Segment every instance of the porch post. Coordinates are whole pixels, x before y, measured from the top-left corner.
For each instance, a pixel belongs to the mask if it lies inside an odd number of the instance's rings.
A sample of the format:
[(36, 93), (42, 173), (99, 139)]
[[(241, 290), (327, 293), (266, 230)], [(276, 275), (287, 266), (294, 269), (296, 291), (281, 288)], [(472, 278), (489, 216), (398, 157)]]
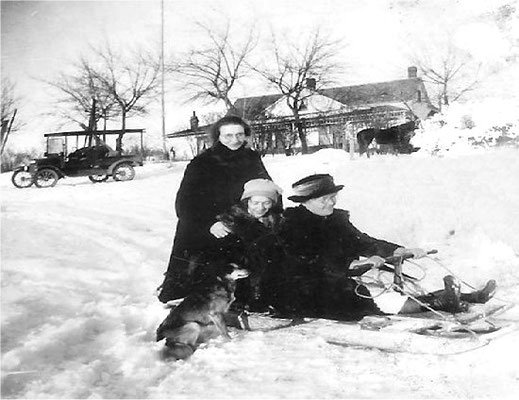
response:
[[(354, 158), (355, 146), (355, 125), (348, 121), (348, 122), (345, 123), (345, 128), (343, 144), (343, 148), (344, 150), (349, 149), (350, 157), (352, 159)], [(348, 147), (347, 145), (348, 142)]]
[(344, 126), (344, 131), (342, 139), (342, 148), (345, 152), (347, 149), (347, 143), (349, 135), (349, 124), (347, 121)]
[(352, 159), (354, 158), (355, 148), (355, 132), (354, 125), (352, 124), (348, 124), (349, 130), (349, 148), (350, 158)]

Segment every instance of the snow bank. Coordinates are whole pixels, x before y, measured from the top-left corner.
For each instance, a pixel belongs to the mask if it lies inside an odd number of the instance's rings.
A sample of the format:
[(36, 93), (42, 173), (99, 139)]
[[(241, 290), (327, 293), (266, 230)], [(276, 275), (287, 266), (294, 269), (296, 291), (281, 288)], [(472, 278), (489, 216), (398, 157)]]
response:
[(519, 147), (519, 105), (515, 102), (506, 101), (501, 99), (487, 98), (481, 101), (462, 104), (456, 103), (450, 106), (440, 114), (422, 122), (423, 128), (416, 131), (416, 135), (412, 140), (413, 145), (420, 148), (422, 153), (439, 155), (456, 154), (468, 154), (482, 151), (491, 147), (502, 146), (512, 146)]

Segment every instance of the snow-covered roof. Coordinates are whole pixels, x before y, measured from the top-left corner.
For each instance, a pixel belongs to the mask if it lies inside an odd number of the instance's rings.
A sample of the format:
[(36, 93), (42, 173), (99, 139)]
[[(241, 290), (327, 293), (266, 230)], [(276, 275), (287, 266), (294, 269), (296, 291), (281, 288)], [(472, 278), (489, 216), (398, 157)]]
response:
[[(384, 104), (407, 103), (423, 103), (431, 112), (436, 108), (431, 104), (424, 84), (421, 78), (415, 77), (376, 83), (320, 89), (316, 90), (316, 95), (329, 97), (329, 98), (346, 106), (350, 109), (367, 108)], [(284, 97), (280, 94), (269, 95), (241, 98), (234, 103), (235, 112), (239, 115), (248, 120), (253, 120), (259, 117), (266, 117), (265, 113), (266, 109)]]

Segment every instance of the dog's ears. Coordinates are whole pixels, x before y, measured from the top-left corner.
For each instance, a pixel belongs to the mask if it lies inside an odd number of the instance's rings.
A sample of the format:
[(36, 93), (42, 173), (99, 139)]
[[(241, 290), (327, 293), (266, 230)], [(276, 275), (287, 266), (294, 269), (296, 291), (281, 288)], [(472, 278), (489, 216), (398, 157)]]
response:
[(167, 309), (176, 308), (184, 299), (185, 298), (181, 298), (179, 299), (171, 300), (167, 302), (164, 304), (164, 308)]

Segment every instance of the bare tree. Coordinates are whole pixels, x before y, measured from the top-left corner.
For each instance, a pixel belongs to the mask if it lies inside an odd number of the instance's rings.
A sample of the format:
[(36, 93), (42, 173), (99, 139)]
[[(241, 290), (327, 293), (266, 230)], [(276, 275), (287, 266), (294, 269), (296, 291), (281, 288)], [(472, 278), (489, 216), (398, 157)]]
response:
[(233, 109), (233, 102), (231, 98), (231, 92), (235, 87), (238, 80), (246, 75), (248, 70), (246, 63), (256, 44), (254, 27), (251, 27), (242, 43), (238, 44), (230, 39), (230, 25), (228, 21), (223, 32), (218, 32), (201, 23), (196, 24), (204, 31), (209, 43), (201, 48), (193, 49), (187, 54), (184, 61), (170, 64), (167, 70), (182, 75), (183, 86), (190, 96), (187, 101), (195, 101), (199, 100), (209, 103), (223, 102), (228, 111)]
[(21, 126), (18, 120), (15, 120), (18, 108), (18, 103), (20, 102), (20, 98), (15, 95), (15, 85), (9, 78), (3, 77), (1, 83), (1, 123), (0, 146), (0, 154), (2, 154), (10, 134), (17, 131)]
[(95, 53), (99, 61), (94, 70), (95, 78), (99, 83), (102, 91), (112, 98), (119, 107), (121, 122), (121, 129), (125, 131), (127, 118), (132, 116), (146, 114), (148, 105), (154, 100), (159, 88), (160, 66), (158, 59), (142, 51), (136, 52), (130, 56), (126, 56), (120, 53), (115, 52), (109, 44), (103, 48), (96, 50)]
[(431, 84), (436, 88), (435, 93), (440, 111), (443, 106), (447, 106), (451, 103), (456, 101), (469, 92), (475, 89), (480, 81), (480, 76), (481, 65), (474, 65), (469, 56), (464, 54), (453, 45), (451, 40), (446, 43), (443, 43), (439, 49), (426, 49), (422, 50), (421, 54), (415, 56), (413, 61), (420, 71), (425, 82)]
[[(121, 122), (121, 129), (125, 131), (127, 118), (137, 115), (146, 114), (149, 103), (154, 100), (159, 87), (160, 65), (157, 58), (146, 54), (142, 49), (130, 54), (117, 53), (109, 44), (98, 48), (92, 47), (91, 55), (82, 57), (79, 62), (73, 65), (71, 73), (62, 73), (56, 81), (48, 83), (60, 90), (65, 95), (60, 101), (69, 105), (72, 113), (64, 116), (79, 123), (85, 129), (95, 129), (91, 122), (86, 122), (88, 117), (92, 112), (92, 99), (95, 100), (96, 108), (95, 119), (97, 123), (102, 117), (106, 121), (120, 116)], [(122, 136), (118, 140), (119, 148)]]
[[(272, 46), (270, 50), (273, 59), (269, 66), (254, 68), (267, 82), (275, 87), (283, 96), (294, 117), (296, 131), (302, 146), (302, 153), (306, 154), (308, 150), (306, 134), (301, 121), (300, 112), (305, 105), (305, 100), (317, 92), (332, 81), (333, 77), (342, 69), (336, 58), (340, 45), (340, 41), (332, 40), (322, 34), (317, 28), (302, 46), (295, 43), (286, 42), (286, 46), (281, 47), (273, 35)], [(306, 84), (311, 81), (310, 91)]]
[(214, 123), (218, 120), (224, 116), (224, 113), (217, 111), (212, 111), (204, 113), (200, 117), (200, 121), (202, 124), (209, 125)]
[[(100, 71), (96, 70), (90, 61), (83, 56), (78, 62), (73, 65), (70, 73), (60, 73), (56, 80), (46, 82), (60, 91), (62, 95), (57, 101), (58, 106), (57, 109), (60, 115), (63, 119), (72, 121), (80, 125), (82, 129), (89, 130), (96, 130), (97, 122), (103, 119), (105, 129), (107, 121), (119, 115), (119, 110), (115, 108), (117, 104), (111, 94), (104, 90), (102, 83), (99, 79)], [(94, 116), (94, 121), (89, 120), (91, 116)]]

